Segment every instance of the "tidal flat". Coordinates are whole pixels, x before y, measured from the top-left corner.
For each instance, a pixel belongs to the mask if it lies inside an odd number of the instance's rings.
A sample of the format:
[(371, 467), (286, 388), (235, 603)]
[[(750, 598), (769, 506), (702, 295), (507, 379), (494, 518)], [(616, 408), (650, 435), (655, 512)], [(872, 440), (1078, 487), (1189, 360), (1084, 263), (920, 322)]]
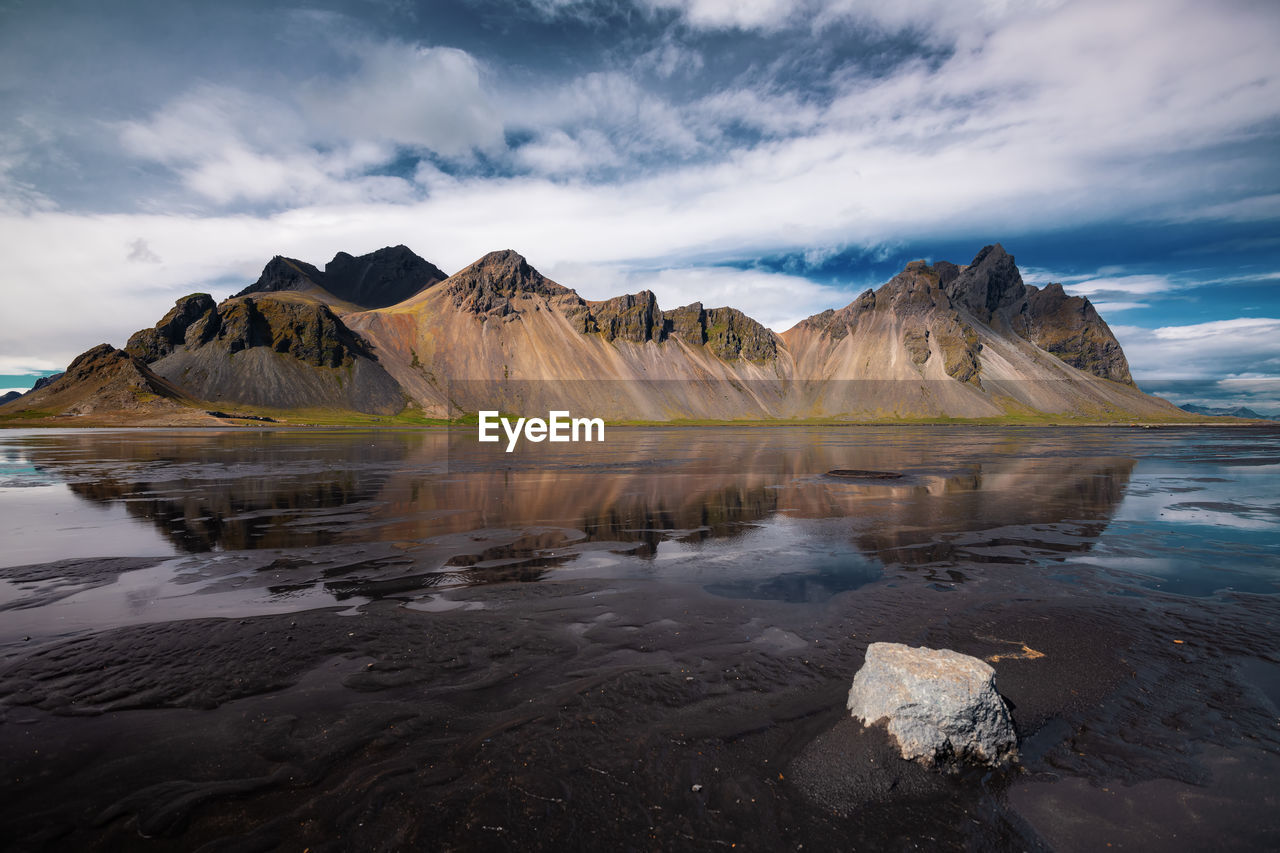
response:
[[(516, 452), (477, 442), (475, 430), (9, 430), (0, 435), (0, 832), (8, 849), (269, 850), (797, 850), (801, 849), (1280, 850), (1280, 428), (828, 427), (613, 428), (599, 444), (521, 444)], [(884, 730), (850, 721), (844, 699), (871, 641), (952, 649), (990, 661), (1020, 737), (1020, 762), (1008, 771), (935, 773), (898, 759)]]

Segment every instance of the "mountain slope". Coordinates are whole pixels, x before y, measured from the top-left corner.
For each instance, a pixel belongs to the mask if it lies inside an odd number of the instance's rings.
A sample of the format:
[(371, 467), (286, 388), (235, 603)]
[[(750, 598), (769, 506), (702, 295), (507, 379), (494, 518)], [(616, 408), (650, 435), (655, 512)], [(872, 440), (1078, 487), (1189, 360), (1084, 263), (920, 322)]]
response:
[(228, 403), (277, 409), (324, 408), (390, 415), (402, 410), (406, 401), (398, 386), (370, 353), (365, 342), (346, 327), (329, 306), (301, 293), (277, 292), (229, 299), (216, 306), (202, 293), (182, 299), (153, 330), (140, 331), (130, 339), (129, 351), (150, 361), (150, 369), (164, 379), (186, 390), (192, 397), (213, 403)]
[(213, 421), (194, 402), (184, 390), (158, 375), (137, 357), (104, 343), (89, 350), (74, 359), (65, 372), (51, 382), (3, 405), (0, 410), (5, 415), (88, 417), (99, 421), (127, 423), (161, 421), (171, 424), (193, 423), (201, 424)]

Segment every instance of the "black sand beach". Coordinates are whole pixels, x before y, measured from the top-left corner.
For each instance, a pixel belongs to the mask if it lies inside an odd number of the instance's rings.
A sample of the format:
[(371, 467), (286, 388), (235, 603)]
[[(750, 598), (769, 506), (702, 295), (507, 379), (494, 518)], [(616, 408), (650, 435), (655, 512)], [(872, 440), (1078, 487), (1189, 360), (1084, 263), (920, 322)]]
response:
[[(909, 429), (620, 430), (596, 453), (491, 454), (446, 433), (15, 433), (4, 437), (4, 508), (44, 492), (49, 511), (14, 512), (4, 538), (39, 555), (1, 569), (0, 820), (8, 849), (302, 850), (679, 849), (1272, 849), (1280, 845), (1280, 554), (1277, 550), (1280, 430)], [(848, 720), (844, 697), (871, 641), (950, 648), (991, 661), (1020, 737), (1021, 762), (1007, 771), (931, 772), (897, 758), (884, 731)], [(833, 468), (902, 473), (901, 479), (841, 482)], [(113, 550), (86, 556), (96, 535)]]

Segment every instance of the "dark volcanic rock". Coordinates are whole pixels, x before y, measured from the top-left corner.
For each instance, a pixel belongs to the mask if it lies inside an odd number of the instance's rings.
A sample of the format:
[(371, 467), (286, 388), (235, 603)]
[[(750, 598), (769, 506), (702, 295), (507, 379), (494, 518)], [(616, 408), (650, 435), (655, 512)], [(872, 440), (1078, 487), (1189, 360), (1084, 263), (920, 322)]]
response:
[(33, 386), (32, 391), (40, 390), (46, 387), (64, 375), (63, 373), (58, 373), (49, 376), (38, 378)]
[(921, 365), (927, 362), (931, 355), (928, 342), (929, 338), (929, 331), (925, 326), (918, 324), (905, 329), (903, 335), (903, 344), (915, 364)]
[(17, 399), (23, 395), (23, 393), (18, 391), (10, 391), (0, 396), (0, 405), (4, 405)]
[(152, 328), (142, 330), (131, 336), (124, 350), (148, 363), (159, 360), (184, 343), (188, 328), (214, 310), (217, 305), (209, 294), (197, 293), (180, 298), (172, 309)]
[(943, 354), (944, 368), (947, 374), (963, 382), (979, 384), (979, 364), (978, 355), (982, 347), (975, 330), (953, 311), (943, 318), (936, 329), (937, 338)]
[(828, 476), (850, 479), (875, 480), (895, 480), (903, 478), (903, 474), (899, 472), (891, 472), (857, 469), (834, 469), (828, 472)]
[(265, 346), (276, 352), (290, 355), (307, 364), (319, 367), (338, 367), (352, 362), (356, 356), (370, 356), (367, 346), (356, 334), (346, 327), (326, 305), (307, 301), (289, 301), (267, 297), (252, 298), (246, 297), (225, 302), (218, 311), (219, 327), (211, 340), (202, 341), (199, 346), (216, 341), (232, 354), (254, 347)]
[(321, 288), (339, 299), (365, 309), (386, 307), (403, 301), (446, 278), (442, 271), (404, 246), (398, 245), (357, 257), (344, 252), (338, 253), (322, 272), (313, 265), (294, 259), (277, 256), (266, 265), (258, 281), (236, 294), (240, 296), (267, 293), (311, 290)]
[(479, 315), (499, 317), (515, 313), (510, 301), (523, 293), (548, 297), (576, 296), (573, 292), (548, 279), (527, 263), (525, 258), (510, 249), (490, 253), (445, 281), (445, 285), (454, 305)]
[(1019, 303), (1025, 296), (1025, 286), (1013, 258), (998, 243), (983, 248), (975, 257), (971, 263), (950, 280), (945, 289), (952, 301), (966, 309), (978, 320), (990, 324), (997, 312)]
[(197, 399), (271, 408), (335, 408), (391, 415), (404, 407), (404, 393), (376, 359), (365, 340), (349, 328), (325, 303), (286, 293), (231, 298), (189, 326), (183, 345), (152, 365), (158, 374), (188, 390)]
[[(1067, 296), (1059, 284), (1051, 284), (1042, 290), (1024, 283), (1013, 259), (998, 243), (981, 250), (970, 265), (948, 280), (945, 290), (955, 304), (962, 306), (977, 319), (999, 331), (1011, 331), (1072, 366), (1099, 377), (1132, 385), (1128, 364), (1121, 347), (1109, 328), (1086, 298)], [(940, 277), (951, 274), (939, 264), (933, 268), (940, 271)]]
[(639, 343), (651, 340), (661, 340), (664, 327), (664, 318), (658, 307), (656, 298), (651, 291), (645, 290), (637, 294), (629, 294), (613, 298), (591, 306), (590, 312), (594, 322), (592, 331), (598, 331), (609, 341), (621, 339)]
[(235, 295), (242, 296), (258, 293), (266, 293), (303, 290), (313, 286), (320, 286), (324, 276), (316, 267), (305, 262), (277, 255), (265, 266), (258, 280)]
[(706, 341), (705, 312), (701, 303), (697, 302), (689, 305), (663, 312), (664, 337), (676, 336), (693, 345), (703, 345)]
[(721, 359), (730, 360), (737, 358), (760, 362), (777, 358), (777, 338), (774, 333), (737, 309), (725, 307), (705, 310), (706, 345)]
[(1015, 329), (1027, 339), (1071, 366), (1100, 377), (1127, 384), (1133, 384), (1126, 358), (1119, 343), (1105, 322), (1085, 297), (1066, 295), (1060, 283), (1047, 285), (1042, 291), (1028, 285), (1025, 319), (1021, 329), (1015, 324)]
[(399, 303), (446, 279), (446, 275), (437, 267), (419, 256), (403, 245), (381, 249), (360, 257), (355, 257), (343, 252), (338, 253), (325, 267), (323, 284), (324, 288), (340, 298), (369, 309), (385, 307)]
[(654, 340), (664, 340), (674, 335), (690, 344), (707, 346), (717, 357), (729, 361), (741, 358), (751, 361), (762, 362), (777, 358), (778, 337), (770, 330), (737, 309), (725, 307), (705, 309), (700, 302), (661, 313), (662, 335)]

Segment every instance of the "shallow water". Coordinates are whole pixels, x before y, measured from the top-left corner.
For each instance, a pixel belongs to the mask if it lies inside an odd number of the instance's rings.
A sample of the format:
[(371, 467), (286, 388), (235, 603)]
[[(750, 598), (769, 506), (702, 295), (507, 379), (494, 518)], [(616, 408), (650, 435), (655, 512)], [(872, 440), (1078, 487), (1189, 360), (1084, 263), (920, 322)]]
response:
[[(928, 583), (941, 593), (966, 580), (961, 563), (1006, 563), (1068, 579), (1075, 566), (1100, 567), (1128, 594), (1152, 588), (1194, 596), (1280, 590), (1280, 431), (1192, 430), (925, 428), (611, 429), (605, 444), (524, 445), (512, 454), (476, 442), (470, 431), (11, 431), (0, 434), (0, 567), (88, 557), (172, 557), (136, 576), (58, 600), (61, 612), (91, 606), (107, 624), (197, 616), (204, 601), (211, 616), (263, 612), (389, 597), (405, 600), (458, 585), (571, 577), (652, 578), (695, 582), (722, 596), (812, 602), (886, 578)], [(0, 606), (18, 607), (50, 584), (0, 582)], [(860, 480), (826, 475), (839, 468), (899, 472), (899, 480)], [(4, 632), (39, 632), (46, 614), (33, 614)], [(70, 621), (80, 630), (96, 627), (88, 612)], [(178, 598), (214, 587), (219, 593), (177, 603)], [(253, 560), (254, 552), (288, 556), (288, 560)]]
[[(651, 728), (673, 713), (726, 763), (764, 757), (796, 767), (795, 788), (769, 783), (779, 823), (755, 827), (777, 843), (834, 833), (849, 843), (927, 842), (928, 818), (918, 835), (889, 818), (860, 829), (825, 821), (884, 798), (883, 779), (833, 786), (812, 744), (843, 738), (852, 754), (880, 754), (841, 728), (839, 705), (869, 637), (956, 647), (997, 661), (1028, 641), (1052, 649), (1048, 664), (1013, 660), (997, 667), (1024, 738), (1028, 779), (1011, 790), (944, 791), (917, 779), (917, 803), (961, 803), (990, 812), (958, 845), (1090, 847), (1092, 837), (1045, 818), (1088, 806), (1089, 796), (1053, 779), (1202, 782), (1194, 757), (1171, 758), (1168, 731), (1190, 732), (1267, 779), (1277, 767), (1231, 744), (1275, 741), (1280, 661), (1275, 620), (1280, 589), (1280, 429), (879, 427), (609, 428), (604, 444), (521, 444), (513, 454), (477, 442), (471, 430), (0, 431), (0, 665), (5, 666), (0, 755), (41, 768), (13, 727), (38, 722), (72, 741), (107, 736), (82, 722), (70, 734), (53, 719), (89, 713), (127, 721), (160, 708), (217, 708), (306, 694), (371, 717), (353, 743), (370, 745), (385, 721), (360, 696), (419, 691), (404, 719), (428, 718), (457, 696), (487, 711), (449, 716), (458, 731), (526, 719), (493, 673), (523, 671), (530, 705), (561, 694), (550, 743), (596, 721), (571, 711), (599, 683), (613, 686), (615, 724), (669, 760), (668, 775), (701, 765), (677, 747), (655, 747)], [(576, 773), (563, 769), (494, 779), (469, 769), (440, 790), (457, 800), (451, 813), (409, 823), (464, 843), (475, 823), (554, 801), (592, 806), (591, 795), (553, 793)], [(160, 787), (142, 805), (120, 793), (106, 829), (65, 828), (78, 843), (116, 844), (173, 807), (172, 773), (135, 757), (135, 773)], [(676, 798), (680, 822), (636, 812), (635, 826), (651, 820), (673, 844), (753, 825), (728, 803), (700, 812), (668, 785), (648, 780), (653, 797)], [(216, 662), (129, 664), (145, 648), (217, 648), (216, 633), (232, 662), (269, 642), (270, 671), (223, 676)], [(183, 818), (160, 833), (177, 839), (214, 839), (235, 795), (224, 779), (181, 807)], [(1140, 696), (1194, 662), (1208, 682), (1185, 676), (1185, 688), (1219, 697), (1195, 712)], [(730, 688), (768, 697), (749, 722), (726, 710), (720, 690), (684, 696), (743, 667)], [(426, 631), (443, 644), (435, 662), (413, 662), (373, 682), (358, 669), (412, 652)], [(508, 790), (517, 776), (529, 796), (477, 806), (464, 790)], [(468, 768), (497, 737), (448, 743)], [(321, 743), (308, 742), (321, 777), (346, 761)], [(297, 809), (323, 809), (329, 793), (304, 786)], [(901, 474), (889, 480), (830, 476), (836, 468)], [(532, 632), (524, 649), (505, 636), (513, 619)], [(669, 673), (675, 693), (646, 686), (655, 673)], [(733, 790), (765, 792), (745, 769)], [(1224, 793), (1223, 827), (1243, 803)], [(619, 746), (610, 774), (639, 755)], [(1246, 848), (1275, 828), (1265, 824), (1243, 839)], [(500, 838), (512, 843), (536, 837), (506, 829)], [(280, 767), (257, 754), (253, 773)], [(278, 829), (276, 843), (310, 838)], [(1160, 718), (1136, 724), (1134, 707)]]

